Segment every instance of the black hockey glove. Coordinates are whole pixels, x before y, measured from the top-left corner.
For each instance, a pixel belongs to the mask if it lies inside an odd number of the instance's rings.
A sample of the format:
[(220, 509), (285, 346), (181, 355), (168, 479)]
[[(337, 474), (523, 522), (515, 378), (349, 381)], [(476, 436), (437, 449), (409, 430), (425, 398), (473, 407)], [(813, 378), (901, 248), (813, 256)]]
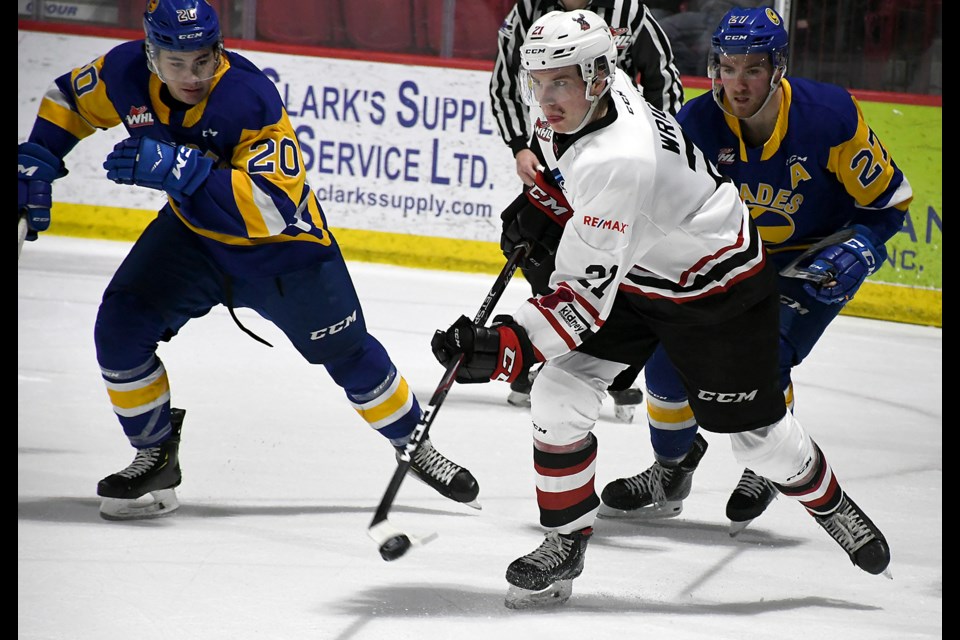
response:
[(516, 246), (522, 242), (527, 242), (531, 247), (525, 259), (520, 265), (524, 269), (537, 268), (556, 252), (566, 223), (572, 215), (572, 209), (560, 189), (540, 172), (536, 175), (535, 184), (515, 199), (501, 214), (502, 225), (501, 248), (505, 256), (511, 255)]
[(446, 368), (462, 353), (465, 357), (457, 372), (456, 381), (460, 383), (480, 383), (496, 380), (512, 382), (522, 375), (527, 375), (529, 369), (536, 361), (534, 350), (524, 329), (512, 320), (511, 316), (501, 315), (494, 318), (492, 326), (484, 327), (476, 325), (467, 316), (462, 316), (446, 330), (437, 330), (431, 341), (432, 352), (436, 358)]

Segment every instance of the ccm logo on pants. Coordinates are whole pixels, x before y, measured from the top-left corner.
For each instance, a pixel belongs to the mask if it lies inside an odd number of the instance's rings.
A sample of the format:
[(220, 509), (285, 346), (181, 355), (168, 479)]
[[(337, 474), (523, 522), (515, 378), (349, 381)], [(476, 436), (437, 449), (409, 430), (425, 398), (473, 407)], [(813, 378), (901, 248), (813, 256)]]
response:
[(335, 334), (348, 327), (356, 321), (357, 315), (356, 309), (352, 313), (352, 314), (332, 325), (322, 329), (311, 332), (311, 340), (318, 340), (333, 334)]
[(698, 398), (705, 401), (712, 401), (720, 403), (735, 403), (748, 402), (754, 400), (758, 390), (753, 390), (749, 392), (723, 393), (701, 390), (698, 394)]

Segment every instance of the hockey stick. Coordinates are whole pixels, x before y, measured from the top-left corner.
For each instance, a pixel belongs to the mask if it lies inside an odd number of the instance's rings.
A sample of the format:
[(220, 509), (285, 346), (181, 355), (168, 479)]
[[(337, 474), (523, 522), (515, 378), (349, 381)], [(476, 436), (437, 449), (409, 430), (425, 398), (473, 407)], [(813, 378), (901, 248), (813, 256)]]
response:
[(26, 214), (23, 210), (19, 213), (18, 230), (18, 260), (21, 253), (24, 241), (28, 232), (28, 224)]
[[(412, 455), (426, 437), (439, 409), (452, 386), (464, 357), (462, 353), (457, 359), (449, 364), (443, 376), (411, 437), (410, 441), (402, 452), (396, 469), (375, 513), (368, 530), (368, 535), (378, 544), (381, 557), (388, 562), (401, 557), (413, 546), (428, 543), (437, 534), (421, 537), (408, 535), (392, 525), (387, 518), (400, 487), (412, 464)], [(474, 323), (483, 326), (510, 282), (520, 262), (530, 248), (526, 243), (517, 246), (505, 264), (474, 318)]]
[(857, 234), (853, 228), (846, 228), (835, 232), (814, 244), (778, 272), (782, 276), (806, 280), (822, 286), (834, 279), (835, 275), (829, 272), (815, 273), (806, 270), (798, 266), (816, 257), (819, 252), (832, 245), (843, 243)]

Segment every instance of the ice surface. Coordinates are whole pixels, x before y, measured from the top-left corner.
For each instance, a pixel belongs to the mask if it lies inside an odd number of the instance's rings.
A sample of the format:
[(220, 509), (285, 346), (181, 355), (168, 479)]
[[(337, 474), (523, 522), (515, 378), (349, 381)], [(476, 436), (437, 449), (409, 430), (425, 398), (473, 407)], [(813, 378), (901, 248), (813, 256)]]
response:
[[(365, 531), (394, 469), (393, 450), (361, 421), (323, 370), (306, 364), (276, 329), (251, 312), (238, 310), (241, 322), (276, 346), (272, 350), (242, 334), (223, 307), (192, 323), (159, 351), (170, 374), (174, 404), (187, 409), (182, 446), (181, 510), (167, 519), (115, 524), (98, 518), (97, 480), (128, 465), (133, 456), (108, 404), (93, 351), (93, 325), (101, 293), (128, 244), (44, 236), (24, 247), (18, 266), (18, 633), (20, 639), (104, 640), (205, 639), (465, 640), (666, 639), (909, 639), (942, 638), (942, 329), (839, 317), (796, 375), (797, 416), (818, 441), (846, 489), (884, 532), (891, 546), (893, 581), (860, 572), (799, 505), (782, 496), (736, 540), (729, 537), (723, 507), (740, 474), (725, 437), (706, 433), (710, 445), (680, 517), (653, 523), (598, 521), (582, 577), (575, 581), (573, 597), (562, 608), (516, 612), (503, 607), (506, 565), (541, 542), (533, 479), (529, 411), (506, 405), (506, 384), (454, 386), (431, 428), (437, 449), (473, 470), (481, 485), (482, 512), (447, 501), (411, 478), (404, 481), (390, 521), (414, 533), (439, 532), (439, 539), (390, 564), (383, 561)], [(474, 316), (494, 277), (350, 263), (371, 332), (382, 341), (424, 404), (444, 373), (428, 351), (431, 333), (463, 314)], [(609, 400), (595, 432), (599, 440), (597, 485), (641, 471), (653, 461), (646, 426), (615, 423)], [(526, 297), (525, 282), (513, 282), (496, 311), (509, 313)]]

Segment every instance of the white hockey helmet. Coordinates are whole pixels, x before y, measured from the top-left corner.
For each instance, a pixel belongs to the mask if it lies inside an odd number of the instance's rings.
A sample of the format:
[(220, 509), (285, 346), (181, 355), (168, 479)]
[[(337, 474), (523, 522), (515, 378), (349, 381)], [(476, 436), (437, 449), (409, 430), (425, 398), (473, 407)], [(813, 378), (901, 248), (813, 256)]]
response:
[(612, 83), (617, 59), (617, 50), (610, 28), (602, 18), (594, 12), (585, 10), (553, 11), (545, 14), (533, 23), (520, 50), (522, 71), (527, 73), (575, 65), (580, 68), (581, 76), (587, 84), (587, 99), (593, 101), (600, 96), (591, 93), (591, 87), (600, 79), (606, 84), (600, 95), (606, 93)]

